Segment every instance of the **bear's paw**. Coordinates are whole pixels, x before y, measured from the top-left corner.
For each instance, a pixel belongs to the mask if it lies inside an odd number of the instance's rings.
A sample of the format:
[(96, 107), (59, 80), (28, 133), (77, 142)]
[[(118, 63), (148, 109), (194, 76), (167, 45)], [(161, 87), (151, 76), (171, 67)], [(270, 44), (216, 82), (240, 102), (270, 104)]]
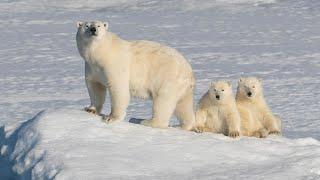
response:
[(273, 135), (281, 135), (281, 132), (277, 130), (273, 130), (268, 132), (270, 133), (268, 134)]
[(88, 106), (90, 107), (85, 107), (84, 110), (85, 111), (92, 114), (98, 115), (96, 108), (93, 106)]
[(228, 133), (228, 136), (232, 138), (236, 138), (240, 136), (240, 132), (238, 131), (232, 131)]
[(102, 118), (107, 124), (117, 121), (119, 121), (119, 119), (112, 117), (114, 116), (107, 115), (103, 115)]

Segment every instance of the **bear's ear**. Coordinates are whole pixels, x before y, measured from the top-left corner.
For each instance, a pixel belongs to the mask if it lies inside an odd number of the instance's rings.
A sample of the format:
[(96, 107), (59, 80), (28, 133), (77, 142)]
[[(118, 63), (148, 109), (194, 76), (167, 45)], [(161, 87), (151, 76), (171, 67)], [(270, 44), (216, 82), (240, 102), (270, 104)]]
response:
[(227, 81), (228, 86), (231, 87), (232, 85), (231, 81)]
[(77, 28), (81, 27), (84, 23), (80, 21), (78, 21), (77, 24)]
[(257, 78), (260, 84), (261, 82), (262, 84), (262, 79), (261, 78)]
[(103, 22), (103, 24), (106, 30), (107, 30), (109, 25), (108, 26), (108, 22)]
[(238, 82), (239, 82), (239, 83), (244, 81), (244, 79), (245, 78), (241, 77)]
[(215, 82), (210, 82), (209, 86), (212, 87), (216, 86), (215, 85)]

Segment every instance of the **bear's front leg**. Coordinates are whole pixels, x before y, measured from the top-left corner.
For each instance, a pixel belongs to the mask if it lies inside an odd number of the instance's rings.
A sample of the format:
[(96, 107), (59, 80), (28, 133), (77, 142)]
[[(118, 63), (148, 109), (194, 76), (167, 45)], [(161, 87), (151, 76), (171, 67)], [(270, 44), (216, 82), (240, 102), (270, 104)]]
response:
[(111, 113), (108, 115), (106, 115), (102, 118), (107, 122), (105, 123), (110, 123), (116, 121), (120, 121), (124, 119), (126, 115), (126, 110), (129, 104), (130, 99), (129, 82), (130, 81), (117, 81), (115, 82), (111, 82), (109, 88), (110, 95), (111, 101)]
[(239, 111), (231, 111), (229, 114), (229, 116), (227, 118), (228, 132), (228, 136), (232, 138), (236, 138), (240, 136), (240, 129), (241, 123), (240, 116), (238, 112)]
[(195, 114), (195, 121), (193, 129), (192, 129), (194, 132), (201, 133), (205, 131), (205, 124), (207, 116), (207, 110), (203, 109), (198, 109)]
[(264, 121), (263, 119), (265, 126), (265, 127), (269, 132), (269, 134), (281, 135), (281, 121), (270, 112), (265, 112), (264, 117)]
[(89, 107), (85, 107), (84, 110), (90, 113), (96, 114), (99, 115), (102, 109), (105, 99), (106, 91), (106, 87), (103, 85), (90, 79), (91, 78), (86, 77), (86, 83), (90, 98), (91, 104)]

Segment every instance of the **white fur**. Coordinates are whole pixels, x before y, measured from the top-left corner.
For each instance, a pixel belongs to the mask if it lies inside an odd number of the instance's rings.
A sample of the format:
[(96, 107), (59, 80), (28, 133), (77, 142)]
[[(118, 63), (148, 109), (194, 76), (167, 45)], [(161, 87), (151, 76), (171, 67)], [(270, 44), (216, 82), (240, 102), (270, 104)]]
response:
[(222, 133), (231, 137), (236, 137), (240, 135), (240, 117), (237, 109), (235, 100), (232, 92), (232, 88), (230, 83), (223, 81), (219, 81), (210, 85), (210, 89), (203, 96), (200, 100), (198, 106), (196, 113), (195, 131), (200, 132), (204, 131), (218, 133)]
[(249, 77), (247, 78), (241, 78), (239, 81), (237, 90), (236, 99), (238, 110), (240, 114), (241, 120), (241, 128), (242, 134), (248, 136), (265, 137), (269, 134), (281, 134), (281, 121), (276, 117), (275, 117), (265, 101), (263, 93), (263, 88), (260, 80), (254, 77)]
[[(91, 106), (86, 109), (91, 112), (100, 113), (105, 99), (106, 89), (109, 89), (111, 100), (111, 113), (105, 118), (107, 122), (122, 120), (126, 114), (126, 110), (130, 100), (130, 96), (134, 96), (144, 98), (151, 98), (153, 101), (153, 116), (151, 121), (144, 120), (141, 124), (162, 128), (168, 127), (169, 119), (174, 112), (181, 121), (183, 129), (191, 129), (194, 122), (193, 99), (194, 78), (191, 67), (183, 56), (174, 49), (155, 42), (145, 41), (128, 41), (121, 39), (113, 33), (107, 31), (108, 24), (97, 21), (95, 22), (82, 22), (78, 23), (77, 42), (79, 52), (85, 61), (85, 78), (91, 101)], [(94, 37), (90, 30), (93, 26), (97, 29)]]

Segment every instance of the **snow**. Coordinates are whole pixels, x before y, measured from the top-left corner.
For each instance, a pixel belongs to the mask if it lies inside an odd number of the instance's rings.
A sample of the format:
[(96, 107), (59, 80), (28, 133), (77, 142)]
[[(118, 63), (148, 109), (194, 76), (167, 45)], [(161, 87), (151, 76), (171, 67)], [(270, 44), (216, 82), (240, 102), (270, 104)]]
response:
[[(262, 178), (275, 179), (297, 179), (307, 177), (311, 179), (320, 177), (320, 142), (312, 138), (296, 139), (290, 139), (273, 136), (266, 139), (262, 139), (243, 137), (235, 140), (222, 135), (206, 133), (202, 134), (180, 130), (176, 128), (162, 129), (154, 129), (126, 122), (119, 122), (108, 125), (102, 122), (100, 117), (91, 115), (83, 111), (71, 109), (55, 109), (42, 112), (33, 118), (27, 121), (15, 132), (8, 137), (9, 141), (2, 152), (9, 160), (14, 159), (13, 171), (20, 172), (24, 178), (43, 179), (41, 178), (74, 179), (125, 179), (209, 179), (215, 178), (220, 179), (241, 179), (245, 178), (254, 179)], [(27, 173), (32, 168), (32, 172)]]
[[(95, 0), (66, 1), (56, 0), (50, 1), (40, 0), (8, 1), (0, 1), (0, 22), (1, 34), (0, 53), (0, 142), (1, 149), (0, 164), (0, 180), (11, 177), (28, 179), (32, 176), (42, 179), (54, 176), (58, 179), (77, 179), (84, 177), (99, 179), (113, 178), (134, 179), (213, 179), (241, 178), (256, 179), (319, 179), (320, 101), (320, 31), (320, 0), (167, 0), (163, 1), (147, 0), (113, 0), (109, 1)], [(128, 122), (130, 118), (149, 118), (151, 114), (151, 102), (133, 99), (128, 110), (128, 115), (124, 122), (106, 125), (99, 118), (80, 111), (89, 101), (84, 82), (84, 64), (77, 51), (75, 42), (76, 20), (107, 20), (111, 30), (124, 39), (144, 39), (157, 41), (178, 49), (191, 62), (196, 78), (196, 87), (195, 96), (196, 102), (207, 89), (210, 81), (221, 79), (231, 79), (235, 90), (237, 79), (242, 76), (258, 76), (263, 79), (266, 98), (273, 111), (283, 119), (283, 137), (272, 137), (263, 140), (243, 137), (237, 140), (214, 134), (197, 134), (172, 128), (165, 130), (153, 129), (134, 124)], [(110, 105), (107, 101), (104, 108), (104, 114), (110, 111)], [(173, 116), (171, 125), (176, 125), (177, 121)]]

